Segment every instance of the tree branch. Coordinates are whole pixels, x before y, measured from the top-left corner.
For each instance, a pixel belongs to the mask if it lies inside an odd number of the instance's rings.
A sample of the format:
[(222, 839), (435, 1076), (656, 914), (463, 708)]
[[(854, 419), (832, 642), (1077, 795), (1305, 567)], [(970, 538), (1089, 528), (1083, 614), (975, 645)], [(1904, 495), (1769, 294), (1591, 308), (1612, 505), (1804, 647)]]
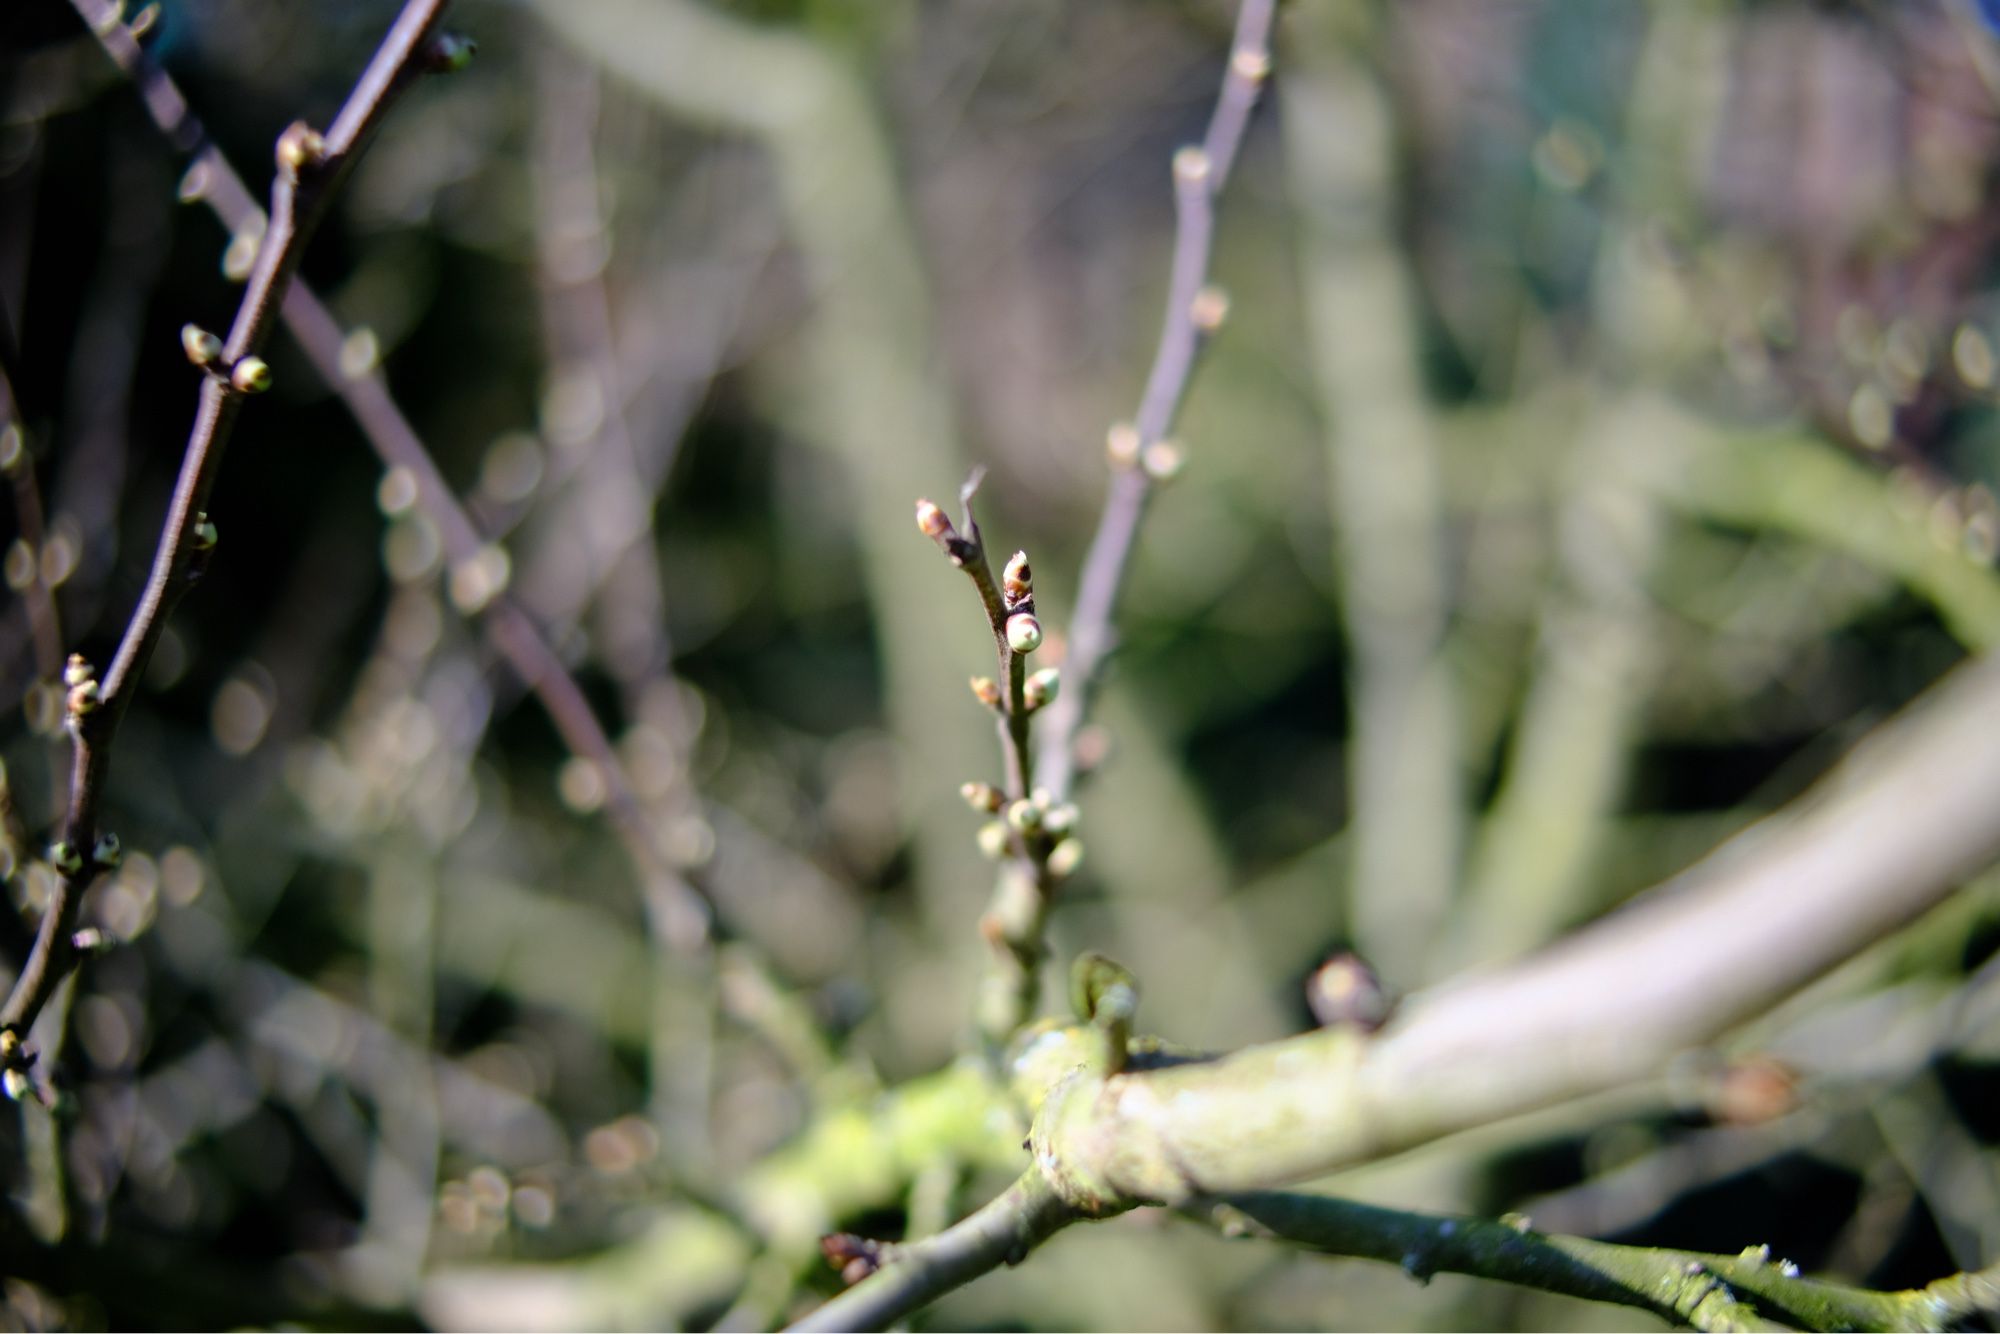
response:
[[(578, 684), (534, 621), (502, 590), (484, 607), (492, 644), (542, 704), (568, 750), (595, 766), (605, 782), (607, 815), (643, 885), (649, 915), (659, 918), (662, 937), (683, 951), (697, 947), (707, 936), (708, 907), (658, 842), (656, 824), (647, 815), (612, 744)], [(385, 468), (404, 468), (417, 482), (415, 503), (437, 526), (448, 565), (458, 569), (481, 559), (489, 545), (438, 469), (423, 442), (396, 403), (378, 366), (353, 375), (341, 365), (347, 334), (306, 282), (291, 282), (279, 310), (286, 325), (322, 380), (342, 399)], [(265, 214), (229, 163), (213, 145), (173, 81), (140, 46), (108, 0), (74, 0), (109, 55), (136, 86), (159, 130), (177, 149), (194, 154), (183, 183), (183, 196), (202, 200), (233, 235), (267, 231)]]
[(1884, 1292), (1804, 1278), (1795, 1264), (1773, 1258), (1768, 1247), (1752, 1247), (1735, 1256), (1611, 1244), (1591, 1239), (1534, 1232), (1521, 1222), (1435, 1216), (1382, 1208), (1326, 1196), (1280, 1192), (1248, 1192), (1194, 1202), (1183, 1211), (1231, 1235), (1279, 1239), (1331, 1254), (1394, 1262), (1419, 1281), (1439, 1272), (1466, 1274), (1595, 1301), (1638, 1307), (1667, 1320), (1705, 1330), (1756, 1329), (1759, 1315), (1809, 1330), (1943, 1329), (1971, 1314), (1992, 1314), (2000, 1300), (2000, 1267), (1941, 1280), (1919, 1290)]
[(1069, 688), (1050, 706), (1037, 781), (1059, 801), (1069, 798), (1076, 774), (1075, 740), (1116, 640), (1112, 620), (1139, 525), (1156, 480), (1173, 471), (1172, 455), (1158, 452), (1171, 430), (1205, 337), (1218, 326), (1225, 304), (1217, 293), (1203, 299), (1212, 241), (1215, 203), (1227, 180), (1254, 105), (1270, 67), (1269, 40), (1276, 0), (1244, 0), (1237, 17), (1228, 69), (1202, 145), (1181, 150), (1173, 161), (1177, 223), (1167, 305), (1160, 340), (1131, 433), (1113, 432), (1129, 443), (1112, 451), (1114, 468), (1099, 524), (1085, 560), (1069, 634), (1065, 670)]
[(1714, 1038), (1929, 908), (2000, 856), (2000, 756), (1988, 742), (2000, 720), (2000, 658), (1960, 667), (1901, 717), (1886, 725), (1802, 799), (1621, 911), (1515, 966), (1466, 978), (1409, 1000), (1398, 1018), (1373, 1038), (1330, 1029), (1243, 1050), (1216, 1060), (1065, 1085), (1044, 1115), (1052, 1154), (1074, 1199), (1105, 1205), (1270, 1187), (1404, 1149), (1445, 1135), (1649, 1077), (1677, 1052)]
[[(268, 370), (256, 355), (268, 337), (275, 312), (314, 228), (397, 92), (407, 85), (442, 16), (445, 0), (408, 0), (325, 136), (297, 123), (280, 136), (269, 224), (229, 333), (223, 341), (190, 326), (186, 349), (205, 373), (199, 406), (146, 588), (101, 683), (82, 659), (72, 659), (68, 715), (75, 746), (64, 840), (53, 852), (59, 879), (38, 931), (36, 943), (0, 1013), (0, 1036), (9, 1039), (0, 1059), (18, 1071), (32, 1058), (21, 1038), (75, 959), (72, 937), (83, 887), (117, 860), (115, 839), (100, 839), (99, 809), (117, 727), (177, 599), (196, 581), (214, 545), (215, 531), (204, 510), (244, 397), (268, 385)], [(123, 44), (136, 59), (138, 47), (110, 0), (72, 0), (79, 13), (110, 51)], [(165, 97), (157, 82), (147, 90), (149, 106)]]

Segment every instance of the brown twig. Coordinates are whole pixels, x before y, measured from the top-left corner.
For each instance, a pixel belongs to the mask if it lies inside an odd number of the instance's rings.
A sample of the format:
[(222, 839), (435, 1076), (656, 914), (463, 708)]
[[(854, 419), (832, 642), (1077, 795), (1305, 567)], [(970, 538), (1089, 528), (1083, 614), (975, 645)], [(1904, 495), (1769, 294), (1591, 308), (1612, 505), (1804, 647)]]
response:
[[(609, 738), (577, 683), (536, 623), (504, 592), (485, 604), (488, 629), (494, 646), (541, 702), (568, 750), (595, 766), (604, 781), (610, 822), (645, 885), (647, 903), (665, 918), (664, 935), (680, 950), (696, 948), (707, 936), (708, 908), (658, 843), (655, 822), (647, 817)], [(447, 561), (454, 569), (480, 559), (489, 545), (434, 464), (426, 447), (395, 401), (379, 368), (352, 375), (341, 364), (347, 334), (307, 283), (293, 281), (284, 296), (281, 317), (319, 375), (342, 399), (385, 467), (405, 469), (417, 482), (415, 505), (437, 525)], [(193, 115), (176, 85), (114, 16), (108, 0), (73, 0), (97, 33), (106, 52), (137, 87), (155, 123), (173, 146), (194, 156), (183, 179), (183, 197), (203, 201), (232, 235), (253, 234), (266, 226), (263, 210)]]
[(1218, 325), (1225, 306), (1219, 294), (1204, 292), (1213, 236), (1215, 203), (1229, 176), (1252, 110), (1270, 67), (1269, 40), (1276, 0), (1245, 0), (1238, 15), (1227, 73), (1202, 144), (1176, 153), (1174, 168), (1177, 225), (1167, 307), (1160, 340), (1127, 448), (1113, 450), (1114, 470), (1097, 529), (1086, 558), (1068, 638), (1067, 689), (1050, 707), (1037, 779), (1058, 801), (1069, 797), (1076, 775), (1075, 740), (1116, 640), (1112, 619), (1140, 522), (1156, 481), (1173, 466), (1159, 449), (1170, 432), (1206, 334)]
[[(72, 940), (82, 892), (94, 875), (116, 863), (116, 840), (100, 837), (99, 810), (117, 727), (161, 635), (173, 605), (198, 578), (214, 543), (214, 529), (204, 511), (243, 399), (268, 383), (268, 371), (258, 357), (306, 243), (352, 164), (400, 91), (420, 67), (422, 54), (441, 19), (445, 0), (408, 0), (325, 136), (300, 123), (290, 127), (278, 141), (279, 169), (272, 188), (271, 219), (230, 331), (218, 348), (211, 334), (189, 339), (189, 354), (205, 371), (199, 406), (146, 588), (101, 682), (80, 658), (72, 659), (67, 715), (75, 746), (64, 839), (53, 851), (59, 878), (31, 951), (0, 1013), (8, 1069), (23, 1069), (32, 1058), (21, 1038), (77, 957)], [(111, 0), (72, 0), (80, 15), (123, 66), (144, 56)], [(180, 100), (162, 76), (141, 83), (150, 109)]]

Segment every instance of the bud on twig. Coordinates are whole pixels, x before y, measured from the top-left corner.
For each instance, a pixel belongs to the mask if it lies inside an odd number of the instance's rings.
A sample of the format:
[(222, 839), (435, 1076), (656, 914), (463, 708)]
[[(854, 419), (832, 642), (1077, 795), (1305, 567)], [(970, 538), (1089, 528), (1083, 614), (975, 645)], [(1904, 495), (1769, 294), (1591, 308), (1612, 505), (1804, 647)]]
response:
[(1395, 1000), (1366, 961), (1350, 951), (1333, 955), (1319, 966), (1307, 980), (1306, 989), (1308, 1005), (1318, 1023), (1325, 1027), (1348, 1027), (1371, 1033), (1381, 1028), (1393, 1013)]
[(1121, 469), (1129, 469), (1137, 464), (1142, 446), (1141, 436), (1135, 424), (1127, 421), (1121, 421), (1113, 425), (1108, 431), (1106, 445), (1108, 459), (1112, 466)]
[(1196, 329), (1205, 335), (1212, 335), (1221, 327), (1227, 316), (1230, 304), (1227, 292), (1219, 286), (1205, 285), (1199, 289), (1190, 305), (1189, 316)]
[(1012, 608), (1032, 597), (1032, 571), (1024, 551), (1018, 551), (1008, 560), (1003, 573), (1003, 591), (1007, 605)]
[(82, 858), (74, 847), (66, 839), (55, 843), (49, 848), (47, 856), (49, 862), (59, 873), (66, 877), (74, 876), (81, 871), (83, 864)]
[(100, 834), (93, 848), (92, 860), (99, 867), (110, 869), (118, 867), (122, 861), (122, 844), (117, 834), (110, 832)]
[(960, 787), (960, 796), (976, 811), (987, 813), (997, 813), (1004, 803), (1004, 795), (991, 784), (980, 782), (967, 782)]
[(236, 363), (230, 374), (230, 382), (239, 393), (254, 394), (265, 392), (271, 386), (272, 377), (267, 363), (257, 356), (246, 356)]
[(1057, 668), (1051, 667), (1038, 670), (1029, 676), (1024, 684), (1023, 699), (1026, 708), (1031, 711), (1040, 709), (1055, 699), (1059, 693), (1060, 673)]
[(1039, 648), (1043, 641), (1043, 633), (1038, 621), (1033, 615), (1025, 612), (1018, 612), (1008, 618), (1005, 628), (1006, 640), (1011, 650), (1018, 654), (1028, 654)]
[(1178, 150), (1173, 159), (1173, 173), (1178, 182), (1191, 185), (1206, 182), (1211, 173), (1211, 161), (1206, 151), (1201, 146), (1189, 145)]
[(981, 854), (990, 859), (998, 860), (1006, 855), (1009, 845), (1009, 835), (1007, 825), (997, 820), (982, 825), (976, 837), (977, 844)]
[(1049, 873), (1057, 879), (1064, 879), (1074, 874), (1083, 861), (1084, 847), (1080, 840), (1073, 838), (1066, 838), (1056, 844), (1047, 857), (1046, 866)]
[(217, 543), (219, 535), (216, 525), (210, 520), (206, 512), (202, 511), (197, 514), (197, 520), (191, 533), (191, 549), (199, 555), (212, 551)]
[(999, 687), (993, 679), (985, 676), (975, 676), (970, 679), (970, 687), (976, 698), (983, 704), (990, 708), (1000, 708), (1001, 696)]
[(277, 163), (285, 173), (294, 177), (305, 168), (319, 165), (325, 158), (325, 142), (323, 136), (304, 121), (295, 121), (281, 133), (276, 146)]
[(932, 539), (941, 541), (954, 534), (954, 529), (949, 518), (940, 507), (927, 499), (919, 499), (916, 503), (916, 522), (919, 530)]
[(1024, 834), (1037, 832), (1041, 829), (1042, 811), (1032, 800), (1022, 799), (1013, 802), (1007, 808), (1005, 817), (1007, 824), (1015, 830)]
[(90, 663), (79, 654), (71, 654), (65, 668), (64, 679), (67, 686), (66, 711), (72, 723), (97, 709), (101, 701), (101, 688)]
[(1160, 440), (1146, 447), (1142, 457), (1142, 464), (1147, 475), (1157, 483), (1169, 482), (1179, 475), (1185, 464), (1185, 454), (1175, 442), (1168, 440)]
[(222, 340), (214, 334), (190, 322), (183, 326), (181, 333), (182, 344), (189, 361), (197, 367), (207, 367), (221, 356), (223, 348)]

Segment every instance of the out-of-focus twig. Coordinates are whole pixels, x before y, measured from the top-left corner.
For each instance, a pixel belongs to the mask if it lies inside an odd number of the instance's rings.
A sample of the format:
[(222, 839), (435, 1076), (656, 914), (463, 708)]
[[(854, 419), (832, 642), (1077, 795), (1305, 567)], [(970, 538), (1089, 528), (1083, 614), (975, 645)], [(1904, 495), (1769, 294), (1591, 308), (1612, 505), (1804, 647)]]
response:
[(1253, 108), (1270, 69), (1270, 36), (1276, 0), (1246, 0), (1239, 10), (1226, 75), (1202, 144), (1182, 149), (1174, 159), (1176, 230), (1166, 311), (1159, 343), (1130, 435), (1114, 431), (1113, 472), (1097, 528), (1084, 563), (1069, 631), (1064, 694), (1049, 707), (1036, 781), (1060, 801), (1070, 796), (1077, 770), (1076, 739), (1117, 638), (1113, 620), (1140, 522), (1159, 475), (1171, 470), (1173, 456), (1156, 453), (1170, 433), (1206, 334), (1218, 325), (1227, 305), (1220, 293), (1204, 291), (1212, 245), (1216, 202), (1228, 179)]

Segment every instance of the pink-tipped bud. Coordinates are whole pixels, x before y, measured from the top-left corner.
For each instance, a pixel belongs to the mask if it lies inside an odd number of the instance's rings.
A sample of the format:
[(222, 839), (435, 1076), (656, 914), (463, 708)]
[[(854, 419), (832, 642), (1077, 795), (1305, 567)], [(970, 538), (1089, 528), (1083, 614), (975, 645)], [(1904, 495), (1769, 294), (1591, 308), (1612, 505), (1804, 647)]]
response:
[(1008, 605), (1014, 605), (1032, 596), (1032, 571), (1025, 551), (1017, 551), (1006, 564), (1003, 575), (1003, 590)]
[(990, 708), (1000, 708), (1001, 694), (999, 686), (991, 677), (975, 676), (970, 679), (971, 690), (980, 702)]

